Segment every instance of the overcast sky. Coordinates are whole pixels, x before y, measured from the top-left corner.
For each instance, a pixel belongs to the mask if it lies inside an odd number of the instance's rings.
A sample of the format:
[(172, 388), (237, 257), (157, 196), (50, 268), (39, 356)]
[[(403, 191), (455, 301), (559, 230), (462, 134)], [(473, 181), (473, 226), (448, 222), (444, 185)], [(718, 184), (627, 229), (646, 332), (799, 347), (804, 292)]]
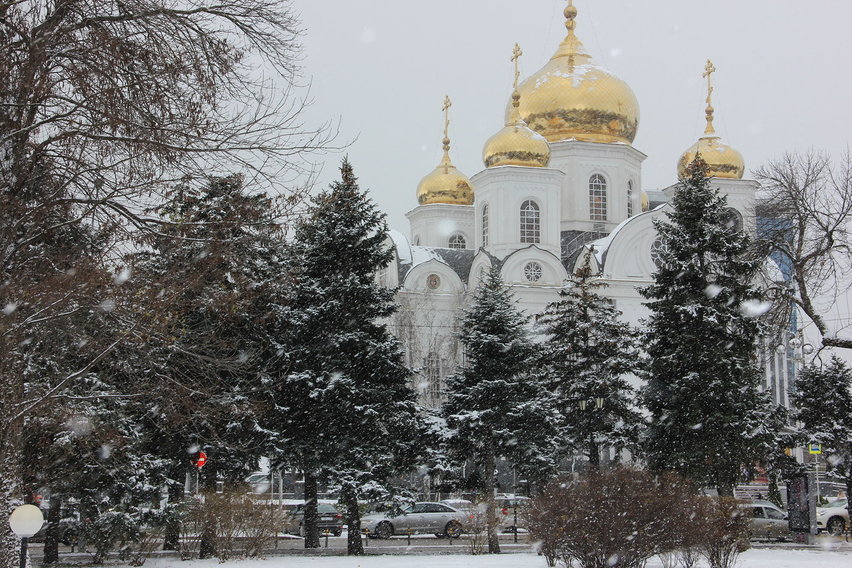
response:
[[(707, 58), (716, 65), (714, 101), (717, 134), (744, 155), (747, 172), (788, 150), (825, 149), (837, 155), (849, 146), (852, 123), (852, 35), (852, 3), (848, 0), (716, 0), (708, 3), (689, 0), (575, 0), (579, 12), (577, 33), (596, 62), (630, 84), (640, 104), (640, 124), (633, 146), (648, 156), (643, 167), (643, 189), (658, 189), (674, 183), (678, 156), (703, 134), (706, 85), (701, 76)], [(452, 98), (450, 134), (454, 164), (469, 177), (483, 169), (481, 154), (484, 142), (504, 125), (504, 109), (511, 93), (512, 67), (509, 60), (514, 42), (521, 43), (521, 80), (543, 67), (565, 35), (563, 11), (566, 0), (293, 0), (305, 28), (303, 72), (311, 79), (314, 102), (307, 119), (314, 122), (326, 119), (340, 120), (340, 141), (353, 141), (347, 150), (361, 184), (389, 216), (390, 226), (409, 234), (405, 213), (415, 207), (417, 182), (439, 163), (443, 121), (441, 107), (445, 93)], [(335, 178), (341, 155), (330, 155), (320, 179), (322, 188)]]

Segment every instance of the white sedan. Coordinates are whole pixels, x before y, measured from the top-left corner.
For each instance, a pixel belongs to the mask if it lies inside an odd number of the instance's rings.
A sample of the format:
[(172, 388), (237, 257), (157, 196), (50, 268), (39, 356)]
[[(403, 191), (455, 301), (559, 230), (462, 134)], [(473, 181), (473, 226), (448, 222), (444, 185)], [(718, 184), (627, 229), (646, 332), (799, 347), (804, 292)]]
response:
[(843, 499), (830, 502), (824, 507), (817, 507), (817, 526), (819, 530), (824, 530), (832, 535), (841, 535), (849, 524), (848, 500)]
[(384, 539), (396, 535), (421, 534), (434, 534), (439, 537), (458, 538), (464, 531), (463, 527), (467, 517), (466, 513), (446, 504), (431, 502), (418, 502), (404, 509), (398, 515), (383, 514), (370, 514), (362, 517), (362, 531), (371, 537)]

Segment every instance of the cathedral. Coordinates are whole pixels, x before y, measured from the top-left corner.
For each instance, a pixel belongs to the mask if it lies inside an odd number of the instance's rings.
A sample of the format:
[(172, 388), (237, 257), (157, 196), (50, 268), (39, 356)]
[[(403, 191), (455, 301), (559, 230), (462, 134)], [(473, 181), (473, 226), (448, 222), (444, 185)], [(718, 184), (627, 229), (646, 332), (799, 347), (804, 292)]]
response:
[[(408, 213), (410, 237), (392, 230), (389, 244), (396, 251), (393, 263), (378, 276), (383, 286), (398, 288), (397, 301), (400, 307), (389, 326), (406, 348), (407, 363), (417, 370), (413, 384), (425, 406), (439, 406), (442, 381), (465, 362), (457, 336), (462, 312), (489, 267), (496, 266), (524, 314), (533, 317), (556, 299), (564, 282), (591, 249), (593, 268), (607, 285), (600, 293), (610, 299), (629, 324), (638, 325), (648, 314), (638, 290), (651, 283), (660, 244), (652, 222), (665, 217), (675, 186), (675, 162), (679, 176), (699, 152), (709, 165), (712, 185), (727, 197), (731, 221), (753, 234), (756, 226), (755, 205), (756, 181), (744, 179), (744, 161), (740, 153), (720, 140), (713, 128), (712, 75), (715, 69), (709, 60), (704, 70), (707, 85), (706, 132), (673, 163), (673, 184), (662, 191), (642, 191), (642, 164), (647, 155), (632, 145), (639, 126), (639, 104), (630, 86), (595, 63), (576, 33), (578, 11), (571, 0), (564, 12), (566, 36), (545, 66), (521, 82), (518, 67), (521, 50), (516, 44), (513, 56), (515, 67), (514, 89), (506, 107), (505, 126), (483, 144), (484, 169), (469, 178), (452, 164), (448, 129), (451, 101), (445, 98), (443, 156), (436, 168), (423, 178), (416, 189), (417, 206)], [(761, 355), (765, 371), (765, 388), (772, 390), (775, 404), (788, 405), (787, 390), (794, 370), (785, 349), (767, 347)]]

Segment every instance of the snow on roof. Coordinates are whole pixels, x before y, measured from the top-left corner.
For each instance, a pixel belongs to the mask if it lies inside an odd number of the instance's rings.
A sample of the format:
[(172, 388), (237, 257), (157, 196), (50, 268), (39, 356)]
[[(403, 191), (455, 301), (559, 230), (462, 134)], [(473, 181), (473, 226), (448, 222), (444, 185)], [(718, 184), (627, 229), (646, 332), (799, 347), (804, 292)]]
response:
[(399, 231), (392, 229), (388, 231), (388, 236), (393, 242), (397, 252), (401, 264), (402, 263), (412, 263), (412, 252), (407, 238)]

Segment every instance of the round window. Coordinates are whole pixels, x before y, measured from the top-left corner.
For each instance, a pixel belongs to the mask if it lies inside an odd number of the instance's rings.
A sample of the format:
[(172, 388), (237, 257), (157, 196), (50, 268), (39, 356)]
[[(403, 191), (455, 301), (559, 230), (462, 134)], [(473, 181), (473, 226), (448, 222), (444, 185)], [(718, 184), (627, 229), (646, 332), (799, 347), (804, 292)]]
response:
[(436, 274), (430, 274), (427, 278), (427, 287), (433, 290), (437, 289), (440, 285), (440, 277)]
[(536, 262), (532, 261), (527, 263), (524, 268), (524, 275), (527, 281), (533, 282), (537, 282), (541, 279), (542, 275), (542, 268), (540, 264)]
[(662, 255), (666, 253), (668, 249), (667, 245), (659, 237), (654, 240), (651, 246), (650, 252), (652, 260), (658, 269), (662, 267), (663, 263), (662, 259)]

